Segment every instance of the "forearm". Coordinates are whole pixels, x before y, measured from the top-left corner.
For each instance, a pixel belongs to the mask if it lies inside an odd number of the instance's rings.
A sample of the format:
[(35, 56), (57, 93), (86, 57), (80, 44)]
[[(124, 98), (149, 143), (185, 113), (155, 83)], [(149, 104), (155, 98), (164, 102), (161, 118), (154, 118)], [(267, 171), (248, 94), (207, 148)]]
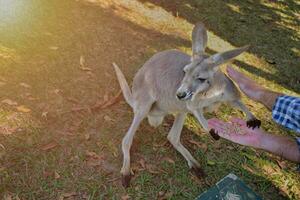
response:
[(260, 139), (260, 143), (257, 147), (261, 149), (263, 149), (277, 155), (294, 162), (300, 163), (300, 153), (298, 145), (296, 141), (286, 136), (280, 136), (266, 133), (262, 135)]
[(261, 93), (259, 100), (259, 102), (263, 104), (267, 109), (272, 110), (273, 107), (275, 103), (277, 98), (282, 95), (284, 94), (280, 93), (274, 92), (270, 90), (264, 89)]

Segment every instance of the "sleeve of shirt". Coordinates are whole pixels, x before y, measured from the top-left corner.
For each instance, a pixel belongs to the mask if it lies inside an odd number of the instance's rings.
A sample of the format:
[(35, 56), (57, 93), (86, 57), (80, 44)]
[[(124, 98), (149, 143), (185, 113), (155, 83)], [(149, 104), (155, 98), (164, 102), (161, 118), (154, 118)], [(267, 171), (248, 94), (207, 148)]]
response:
[(295, 131), (300, 134), (300, 99), (299, 97), (295, 97), (284, 95), (278, 97), (273, 107), (272, 114), (273, 120), (279, 124), (287, 128)]

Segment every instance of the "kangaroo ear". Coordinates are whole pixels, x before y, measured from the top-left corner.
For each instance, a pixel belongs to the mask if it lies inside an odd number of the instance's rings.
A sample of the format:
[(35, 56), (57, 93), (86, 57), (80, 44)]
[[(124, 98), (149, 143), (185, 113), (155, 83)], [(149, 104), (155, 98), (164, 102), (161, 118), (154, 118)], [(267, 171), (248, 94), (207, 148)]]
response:
[(204, 54), (206, 46), (207, 46), (207, 31), (203, 23), (199, 22), (198, 22), (193, 29), (192, 34), (192, 43), (193, 59), (194, 59), (200, 56), (198, 55)]
[(208, 62), (215, 64), (212, 66), (217, 67), (219, 65), (223, 64), (238, 56), (239, 55), (249, 49), (250, 46), (248, 45), (246, 46), (232, 50), (226, 51), (227, 52), (218, 53), (213, 55), (208, 58), (207, 57)]

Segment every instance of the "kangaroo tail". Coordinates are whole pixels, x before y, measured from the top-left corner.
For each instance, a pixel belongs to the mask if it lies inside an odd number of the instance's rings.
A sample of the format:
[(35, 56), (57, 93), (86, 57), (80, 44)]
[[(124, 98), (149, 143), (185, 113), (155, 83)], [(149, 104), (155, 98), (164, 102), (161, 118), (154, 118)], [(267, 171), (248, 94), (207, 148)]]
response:
[(123, 95), (127, 103), (132, 107), (133, 107), (133, 100), (131, 91), (127, 82), (124, 76), (124, 75), (120, 69), (116, 64), (117, 63), (112, 63), (116, 72), (117, 78), (119, 82)]

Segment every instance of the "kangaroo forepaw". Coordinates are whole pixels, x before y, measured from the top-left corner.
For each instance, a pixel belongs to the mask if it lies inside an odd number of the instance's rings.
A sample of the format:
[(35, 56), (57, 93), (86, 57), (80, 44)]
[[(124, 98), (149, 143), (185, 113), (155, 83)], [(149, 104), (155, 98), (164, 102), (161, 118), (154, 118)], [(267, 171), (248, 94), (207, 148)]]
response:
[(261, 123), (261, 121), (255, 118), (253, 119), (251, 119), (247, 121), (247, 126), (248, 128), (252, 128), (253, 129), (257, 127), (258, 129), (260, 127)]
[(213, 129), (212, 128), (209, 132), (212, 137), (216, 140), (219, 140), (220, 138), (220, 137), (217, 132)]
[(131, 174), (127, 175), (122, 175), (121, 181), (122, 179), (122, 185), (124, 188), (128, 188), (130, 184), (131, 176)]
[(206, 178), (206, 175), (204, 171), (203, 172), (202, 168), (194, 166), (190, 169), (192, 172), (193, 173), (200, 179), (204, 178), (205, 176)]

